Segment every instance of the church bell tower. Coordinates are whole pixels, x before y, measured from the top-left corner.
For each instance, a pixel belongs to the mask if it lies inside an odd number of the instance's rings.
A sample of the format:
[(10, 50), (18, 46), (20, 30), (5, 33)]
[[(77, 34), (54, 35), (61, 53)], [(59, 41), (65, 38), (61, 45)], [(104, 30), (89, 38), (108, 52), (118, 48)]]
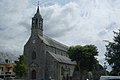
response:
[(45, 52), (45, 45), (42, 41), (40, 37), (43, 37), (43, 19), (41, 15), (39, 9), (39, 5), (37, 8), (37, 12), (35, 14), (32, 18), (31, 31), (31, 35), (28, 41), (25, 45), (24, 47), (25, 63), (27, 67), (27, 75), (25, 76), (25, 80), (43, 80), (43, 79), (45, 80), (45, 67), (46, 69), (45, 65), (46, 61), (45, 63), (46, 60), (45, 55), (46, 57)]
[(39, 5), (37, 8), (37, 12), (36, 13), (32, 19), (32, 26), (31, 31), (32, 35), (35, 34), (33, 35), (37, 35), (40, 34), (38, 35), (43, 36), (43, 19), (39, 11)]

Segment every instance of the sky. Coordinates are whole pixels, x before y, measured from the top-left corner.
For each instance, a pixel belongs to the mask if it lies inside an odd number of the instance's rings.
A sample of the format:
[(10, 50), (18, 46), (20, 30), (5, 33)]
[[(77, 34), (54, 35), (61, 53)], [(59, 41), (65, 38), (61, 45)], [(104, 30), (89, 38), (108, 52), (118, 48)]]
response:
[[(98, 59), (102, 65), (104, 63), (105, 46), (107, 43), (103, 41), (106, 40), (112, 41), (113, 37), (114, 36), (113, 31), (118, 31), (120, 24), (120, 0), (41, 0), (39, 1), (40, 5), (40, 12), (43, 18), (44, 22), (44, 34), (68, 46), (79, 45), (87, 45), (92, 44), (97, 46), (99, 53)], [(31, 20), (34, 15), (36, 12), (37, 5), (38, 0), (1, 0), (0, 3), (0, 51), (14, 53), (12, 54), (18, 55), (23, 53), (23, 49), (25, 44), (29, 38), (31, 33)]]

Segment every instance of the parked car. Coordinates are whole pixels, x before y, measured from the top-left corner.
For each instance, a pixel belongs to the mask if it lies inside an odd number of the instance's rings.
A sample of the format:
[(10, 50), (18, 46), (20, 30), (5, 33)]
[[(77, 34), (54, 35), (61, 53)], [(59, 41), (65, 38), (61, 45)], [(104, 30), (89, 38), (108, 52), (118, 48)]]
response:
[(5, 77), (4, 80), (14, 80), (14, 77)]
[[(15, 78), (15, 77), (6, 77), (3, 79), (2, 80), (24, 80), (23, 78)], [(1, 80), (1, 79), (0, 79)]]
[(0, 78), (0, 80), (5, 80), (2, 78)]
[(101, 75), (100, 80), (120, 80), (120, 76), (102, 76)]

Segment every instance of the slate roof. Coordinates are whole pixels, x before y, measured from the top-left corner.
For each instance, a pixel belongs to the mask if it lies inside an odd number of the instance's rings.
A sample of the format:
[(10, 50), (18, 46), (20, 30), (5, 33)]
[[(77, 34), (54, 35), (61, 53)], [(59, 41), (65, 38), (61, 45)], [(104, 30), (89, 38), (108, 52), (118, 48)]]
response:
[(62, 50), (67, 51), (68, 50), (68, 46), (65, 45), (57, 41), (52, 39), (47, 36), (43, 35), (45, 36), (42, 36), (38, 35), (41, 40), (43, 40), (43, 41), (46, 45), (54, 47)]
[(54, 59), (61, 63), (72, 64), (76, 64), (76, 62), (75, 61), (71, 61), (71, 59), (65, 56), (61, 56), (61, 55), (50, 52), (48, 52), (53, 58), (54, 56)]

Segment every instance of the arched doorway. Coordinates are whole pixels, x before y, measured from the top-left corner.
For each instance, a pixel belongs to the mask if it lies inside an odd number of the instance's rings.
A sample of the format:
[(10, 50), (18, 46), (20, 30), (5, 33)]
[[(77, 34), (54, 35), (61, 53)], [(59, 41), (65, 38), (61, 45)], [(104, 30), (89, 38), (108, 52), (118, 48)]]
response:
[(32, 70), (31, 74), (31, 78), (32, 80), (36, 80), (36, 71), (34, 70)]

